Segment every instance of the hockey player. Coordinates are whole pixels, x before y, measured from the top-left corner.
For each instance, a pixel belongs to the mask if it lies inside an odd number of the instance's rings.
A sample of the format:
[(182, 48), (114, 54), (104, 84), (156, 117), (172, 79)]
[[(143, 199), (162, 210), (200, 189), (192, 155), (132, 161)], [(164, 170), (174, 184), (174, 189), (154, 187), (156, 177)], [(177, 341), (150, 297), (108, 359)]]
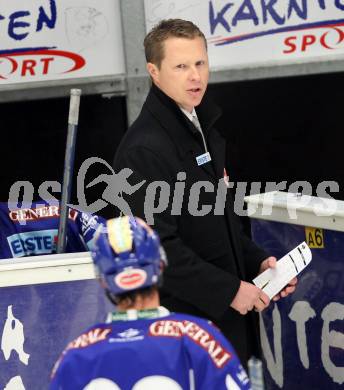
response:
[(50, 390), (186, 390), (195, 390), (250, 389), (250, 382), (232, 347), (219, 330), (206, 320), (189, 315), (170, 313), (163, 307), (159, 306), (158, 286), (161, 282), (162, 272), (166, 264), (166, 258), (158, 237), (155, 232), (140, 219), (129, 217), (123, 217), (107, 221), (107, 229), (98, 233), (92, 255), (99, 277), (108, 297), (116, 306), (116, 311), (109, 314), (105, 323), (95, 325), (69, 344), (54, 367)]
[[(59, 202), (51, 200), (50, 202), (41, 200), (33, 202), (25, 208), (22, 204), (21, 208), (9, 207), (8, 203), (0, 202), (0, 259), (15, 258), (27, 256), (43, 255), (56, 253), (57, 245), (60, 210)], [(105, 224), (105, 220), (101, 217), (69, 208), (67, 230), (66, 252), (82, 252), (92, 249), (94, 240), (95, 232), (99, 225)]]

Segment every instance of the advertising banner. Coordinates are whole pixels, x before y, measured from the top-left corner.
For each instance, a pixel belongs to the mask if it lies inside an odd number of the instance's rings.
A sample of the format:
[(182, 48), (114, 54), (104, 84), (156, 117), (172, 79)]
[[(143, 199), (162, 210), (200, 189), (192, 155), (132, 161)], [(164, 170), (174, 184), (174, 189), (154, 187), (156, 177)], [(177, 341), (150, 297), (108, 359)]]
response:
[(54, 80), (71, 79), (82, 77), (116, 75), (125, 73), (119, 0), (37, 0), (33, 1), (21, 0), (0, 0), (0, 87), (5, 84)]
[[(1, 343), (0, 364), (0, 390), (47, 390), (51, 371), (65, 346), (93, 324), (104, 321), (107, 312), (114, 308), (107, 300), (103, 290), (96, 280), (75, 281), (40, 284), (24, 286), (5, 287), (1, 288), (0, 317), (0, 339)], [(41, 272), (38, 267), (36, 273)]]
[(342, 389), (344, 385), (344, 269), (343, 261), (344, 245), (344, 233), (336, 231), (278, 222), (252, 219), (252, 229), (253, 239), (270, 254), (279, 258), (283, 256), (301, 242), (306, 241), (311, 249), (313, 258), (309, 266), (300, 274), (296, 291), (286, 298), (280, 300), (276, 303), (271, 303), (268, 309), (263, 312), (260, 318), (262, 347), (265, 369), (265, 380), (267, 389)]
[(273, 65), (291, 63), (316, 61), (333, 58), (344, 58), (344, 0), (219, 0), (145, 0), (145, 7), (147, 31), (161, 19), (176, 18), (191, 20), (200, 27), (207, 39), (210, 64), (213, 69), (237, 67), (248, 67), (260, 65)]

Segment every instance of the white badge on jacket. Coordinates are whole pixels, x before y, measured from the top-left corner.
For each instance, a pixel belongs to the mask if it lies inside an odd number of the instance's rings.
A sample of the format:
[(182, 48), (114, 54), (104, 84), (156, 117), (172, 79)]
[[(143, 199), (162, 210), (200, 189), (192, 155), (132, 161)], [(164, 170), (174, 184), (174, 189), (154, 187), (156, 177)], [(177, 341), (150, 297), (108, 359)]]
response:
[(211, 157), (209, 152), (207, 152), (203, 154), (196, 157), (196, 159), (198, 166), (204, 165), (205, 164), (211, 161)]

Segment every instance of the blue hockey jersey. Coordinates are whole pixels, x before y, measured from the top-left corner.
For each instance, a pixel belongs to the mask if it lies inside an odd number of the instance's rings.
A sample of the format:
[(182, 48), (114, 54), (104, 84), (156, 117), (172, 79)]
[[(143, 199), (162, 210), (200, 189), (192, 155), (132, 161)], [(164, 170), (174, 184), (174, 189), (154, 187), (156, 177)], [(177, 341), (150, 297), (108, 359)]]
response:
[[(27, 207), (22, 206), (19, 208), (9, 208), (8, 203), (0, 203), (0, 259), (56, 253), (58, 231), (60, 212), (59, 203), (55, 201), (50, 203), (43, 201), (37, 201)], [(66, 252), (81, 252), (91, 250), (93, 245), (96, 230), (100, 223), (105, 226), (105, 220), (98, 216), (96, 216), (70, 208), (67, 226), (67, 231)]]
[(126, 318), (121, 318), (121, 313), (113, 314), (113, 318), (107, 323), (95, 325), (69, 344), (54, 367), (50, 390), (99, 390), (103, 389), (110, 390), (226, 390), (250, 389), (250, 382), (233, 349), (225, 337), (208, 321), (188, 315), (180, 314), (170, 314), (165, 308), (159, 308), (163, 315), (152, 315), (156, 318), (139, 318), (158, 311), (129, 311), (122, 315)]

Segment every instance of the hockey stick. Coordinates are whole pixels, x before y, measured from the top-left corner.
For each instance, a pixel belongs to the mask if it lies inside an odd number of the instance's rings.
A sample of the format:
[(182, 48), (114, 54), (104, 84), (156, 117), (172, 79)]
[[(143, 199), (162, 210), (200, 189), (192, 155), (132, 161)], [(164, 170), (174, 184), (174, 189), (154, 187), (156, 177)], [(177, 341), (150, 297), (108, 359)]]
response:
[(68, 124), (68, 130), (66, 146), (62, 192), (62, 196), (60, 206), (60, 219), (58, 235), (57, 253), (65, 253), (68, 216), (68, 205), (70, 202), (74, 162), (76, 138), (78, 122), (81, 91), (80, 89), (72, 89), (70, 92), (70, 100)]

